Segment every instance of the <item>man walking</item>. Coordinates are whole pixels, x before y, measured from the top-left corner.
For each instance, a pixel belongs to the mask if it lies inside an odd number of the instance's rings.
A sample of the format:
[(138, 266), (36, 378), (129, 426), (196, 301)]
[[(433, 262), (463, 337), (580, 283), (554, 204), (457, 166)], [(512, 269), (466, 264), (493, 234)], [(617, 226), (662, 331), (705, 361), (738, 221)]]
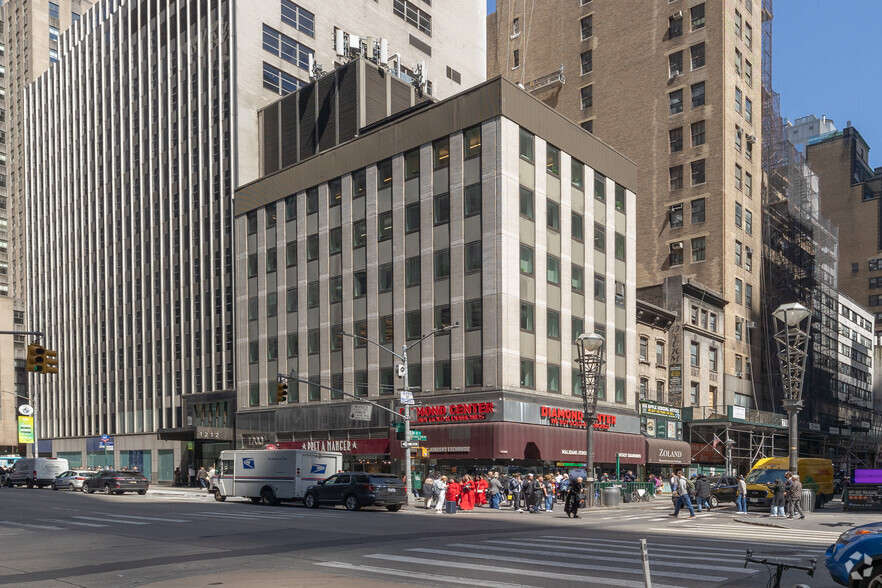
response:
[(579, 477), (574, 480), (571, 480), (569, 484), (566, 496), (564, 509), (568, 517), (579, 518), (578, 512), (581, 500), (582, 484), (583, 478)]
[(513, 510), (519, 512), (523, 512), (521, 505), (521, 499), (523, 487), (520, 474), (516, 473), (509, 479), (509, 490), (512, 495), (511, 505)]
[(489, 501), (489, 507), (492, 509), (500, 509), (499, 505), (503, 491), (503, 487), (498, 476), (498, 472), (493, 472), (493, 474), (490, 478), (488, 483), (487, 494)]
[(785, 472), (784, 491), (784, 503), (785, 513), (787, 517), (792, 517), (791, 504), (791, 493), (793, 480), (792, 479), (793, 474), (789, 471)]
[(799, 475), (793, 473), (792, 477), (792, 481), (790, 493), (790, 514), (786, 518), (793, 518), (793, 514), (799, 513), (799, 518), (804, 519), (805, 515), (801, 507), (800, 502), (802, 490), (802, 486)]
[(669, 513), (669, 516), (677, 517), (681, 508), (686, 505), (690, 513), (690, 518), (696, 518), (694, 509), (689, 496), (689, 483), (682, 470), (677, 473), (677, 491), (678, 499), (673, 513)]
[(743, 475), (738, 475), (738, 486), (736, 492), (736, 502), (737, 514), (747, 514), (747, 492), (746, 483)]
[(711, 493), (711, 487), (709, 479), (707, 478), (705, 474), (699, 474), (695, 483), (698, 508), (698, 512), (703, 512), (705, 507), (709, 513), (711, 508), (709, 500)]

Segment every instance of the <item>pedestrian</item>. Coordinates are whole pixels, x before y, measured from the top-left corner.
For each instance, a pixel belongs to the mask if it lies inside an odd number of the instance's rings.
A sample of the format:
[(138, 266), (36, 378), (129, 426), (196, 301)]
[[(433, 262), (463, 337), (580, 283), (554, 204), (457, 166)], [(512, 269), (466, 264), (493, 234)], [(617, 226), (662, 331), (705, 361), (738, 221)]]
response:
[(461, 496), (461, 491), (462, 487), (460, 483), (460, 479), (456, 477), (451, 477), (448, 481), (447, 492), (447, 496), (446, 500), (455, 502), (458, 506), (460, 502)]
[(516, 473), (510, 478), (508, 487), (512, 496), (511, 503), (512, 509), (518, 512), (523, 512), (523, 509), (521, 505), (523, 485), (520, 473)]
[(711, 485), (709, 480), (705, 474), (699, 474), (695, 484), (698, 509), (698, 512), (703, 512), (705, 507), (709, 513), (711, 508), (709, 500), (711, 493)]
[(179, 487), (183, 485), (183, 475), (181, 471), (180, 467), (177, 467), (174, 472), (173, 477), (174, 486)]
[(207, 487), (207, 473), (203, 465), (197, 472), (197, 479), (199, 487), (203, 489)]
[(785, 492), (784, 485), (781, 479), (776, 479), (773, 484), (768, 484), (773, 494), (771, 505), (771, 512), (770, 517), (785, 517)]
[(785, 476), (784, 485), (784, 492), (785, 516), (792, 516), (791, 505), (791, 493), (793, 480), (792, 479), (793, 473), (787, 470), (784, 475)]
[(736, 492), (736, 506), (738, 514), (747, 514), (747, 492), (746, 483), (742, 474), (737, 477), (738, 485)]
[(489, 508), (498, 510), (500, 508), (499, 504), (503, 493), (503, 486), (498, 476), (498, 472), (494, 472), (490, 478), (488, 483), (487, 494), (489, 502)]
[(429, 510), (432, 506), (432, 501), (435, 495), (435, 491), (434, 484), (435, 480), (434, 475), (430, 473), (423, 483), (421, 491), (424, 501), (425, 508)]
[(790, 494), (790, 515), (786, 518), (793, 518), (793, 514), (799, 513), (800, 519), (804, 519), (805, 515), (801, 507), (800, 501), (802, 494), (802, 486), (799, 474), (792, 474), (792, 482)]
[(545, 498), (545, 488), (541, 475), (536, 475), (532, 479), (533, 514), (538, 513), (544, 504)]
[(569, 476), (563, 476), (559, 484), (558, 489), (559, 493), (559, 497), (562, 502), (566, 503), (569, 485), (571, 484), (571, 480)]
[(469, 474), (463, 477), (461, 489), (460, 508), (463, 510), (474, 510), (476, 499), (476, 486), (475, 482)]
[(533, 480), (534, 476), (533, 473), (528, 473), (523, 483), (522, 492), (524, 499), (524, 504), (527, 512), (532, 513), (533, 511)]
[(489, 487), (489, 483), (486, 475), (481, 475), (474, 481), (475, 489), (475, 502), (476, 506), (483, 506), (487, 504), (487, 491)]
[(675, 471), (670, 478), (670, 485), (672, 496), (672, 502), (675, 507), (679, 499), (678, 486), (678, 481), (679, 479)]
[(196, 471), (194, 465), (190, 464), (188, 468), (188, 484), (191, 488), (196, 486)]
[(553, 512), (554, 500), (555, 500), (556, 488), (554, 478), (550, 473), (545, 478), (545, 510), (548, 512)]
[(216, 469), (213, 465), (208, 471), (206, 475), (206, 479), (208, 483), (206, 487), (210, 490), (214, 483), (214, 479), (217, 473)]
[(627, 483), (634, 482), (636, 481), (636, 477), (631, 470), (628, 470), (624, 476), (623, 478), (623, 482)]
[(582, 498), (582, 483), (583, 481), (581, 477), (575, 478), (577, 479), (569, 481), (564, 510), (568, 517), (576, 518), (580, 518), (578, 514), (579, 509)]
[(447, 476), (441, 476), (440, 478), (435, 480), (434, 487), (435, 485), (436, 505), (435, 507), (436, 513), (440, 513), (444, 507), (446, 499), (446, 492), (448, 485), (448, 480)]
[(681, 469), (678, 473), (677, 488), (678, 499), (673, 513), (669, 513), (669, 516), (678, 517), (679, 511), (683, 506), (687, 507), (690, 513), (690, 518), (696, 518), (695, 512), (690, 497), (690, 492), (693, 491), (694, 487), (690, 488), (690, 481), (686, 478)]
[(609, 482), (610, 480), (608, 473), (604, 472), (603, 472), (601, 477), (601, 481), (604, 482)]

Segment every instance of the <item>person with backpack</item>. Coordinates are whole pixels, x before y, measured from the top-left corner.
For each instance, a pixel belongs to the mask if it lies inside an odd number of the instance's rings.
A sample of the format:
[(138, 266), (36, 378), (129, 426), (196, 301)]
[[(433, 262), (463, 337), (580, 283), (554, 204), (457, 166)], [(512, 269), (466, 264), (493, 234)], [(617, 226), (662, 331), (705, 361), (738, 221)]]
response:
[(709, 500), (711, 493), (711, 486), (710, 481), (705, 474), (699, 474), (695, 483), (696, 489), (696, 495), (698, 508), (698, 512), (703, 512), (705, 507), (709, 513), (711, 510)]
[(680, 510), (683, 506), (687, 507), (690, 513), (690, 519), (696, 518), (695, 512), (690, 499), (690, 492), (694, 493), (695, 489), (694, 484), (684, 476), (682, 469), (677, 474), (677, 491), (678, 499), (673, 513), (668, 514), (676, 519)]
[(521, 506), (522, 492), (523, 486), (520, 474), (516, 472), (509, 480), (508, 488), (512, 496), (511, 503), (512, 509), (518, 512), (523, 512), (523, 508)]

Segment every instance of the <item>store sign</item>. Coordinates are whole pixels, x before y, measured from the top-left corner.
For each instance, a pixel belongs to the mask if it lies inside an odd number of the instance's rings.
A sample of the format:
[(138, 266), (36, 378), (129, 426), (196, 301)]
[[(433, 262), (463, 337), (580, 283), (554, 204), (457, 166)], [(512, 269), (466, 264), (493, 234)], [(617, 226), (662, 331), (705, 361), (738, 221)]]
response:
[(732, 406), (732, 418), (735, 419), (746, 420), (746, 408), (741, 406)]
[(340, 452), (346, 454), (385, 454), (389, 453), (389, 438), (382, 439), (348, 439), (330, 440), (296, 441), (291, 442), (285, 441), (276, 443), (280, 449), (300, 449), (314, 451), (321, 451)]
[(34, 417), (30, 416), (18, 416), (18, 443), (34, 443)]
[(220, 427), (201, 427), (197, 426), (195, 432), (195, 438), (201, 440), (216, 440), (233, 441), (233, 432), (232, 428)]
[[(416, 423), (450, 422), (471, 421), (483, 421), (496, 412), (495, 407), (493, 402), (480, 402), (476, 403), (470, 403), (428, 406), (420, 406), (416, 407), (417, 416)], [(400, 413), (404, 410), (400, 408)]]
[(440, 447), (428, 447), (430, 453), (468, 453), (472, 450), (470, 446), (444, 446)]
[(647, 401), (640, 401), (640, 410), (642, 415), (651, 415), (662, 416), (679, 420), (681, 420), (681, 409), (677, 407), (673, 407)]
[[(545, 419), (549, 425), (571, 428), (585, 428), (584, 411), (543, 406), (540, 409), (540, 415), (541, 419)], [(600, 430), (608, 430), (614, 427), (616, 423), (616, 415), (596, 413), (597, 422), (594, 424), (594, 428)]]
[(669, 368), (669, 393), (675, 396), (682, 393), (682, 364), (671, 364)]

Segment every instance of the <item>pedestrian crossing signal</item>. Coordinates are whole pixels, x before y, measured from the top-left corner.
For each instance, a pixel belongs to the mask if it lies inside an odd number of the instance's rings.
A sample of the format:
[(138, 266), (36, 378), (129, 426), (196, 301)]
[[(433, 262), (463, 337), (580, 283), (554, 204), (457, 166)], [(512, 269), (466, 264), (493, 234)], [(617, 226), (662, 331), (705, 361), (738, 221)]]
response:
[(422, 458), (428, 458), (429, 456), (429, 449), (426, 447), (420, 447), (420, 454)]

